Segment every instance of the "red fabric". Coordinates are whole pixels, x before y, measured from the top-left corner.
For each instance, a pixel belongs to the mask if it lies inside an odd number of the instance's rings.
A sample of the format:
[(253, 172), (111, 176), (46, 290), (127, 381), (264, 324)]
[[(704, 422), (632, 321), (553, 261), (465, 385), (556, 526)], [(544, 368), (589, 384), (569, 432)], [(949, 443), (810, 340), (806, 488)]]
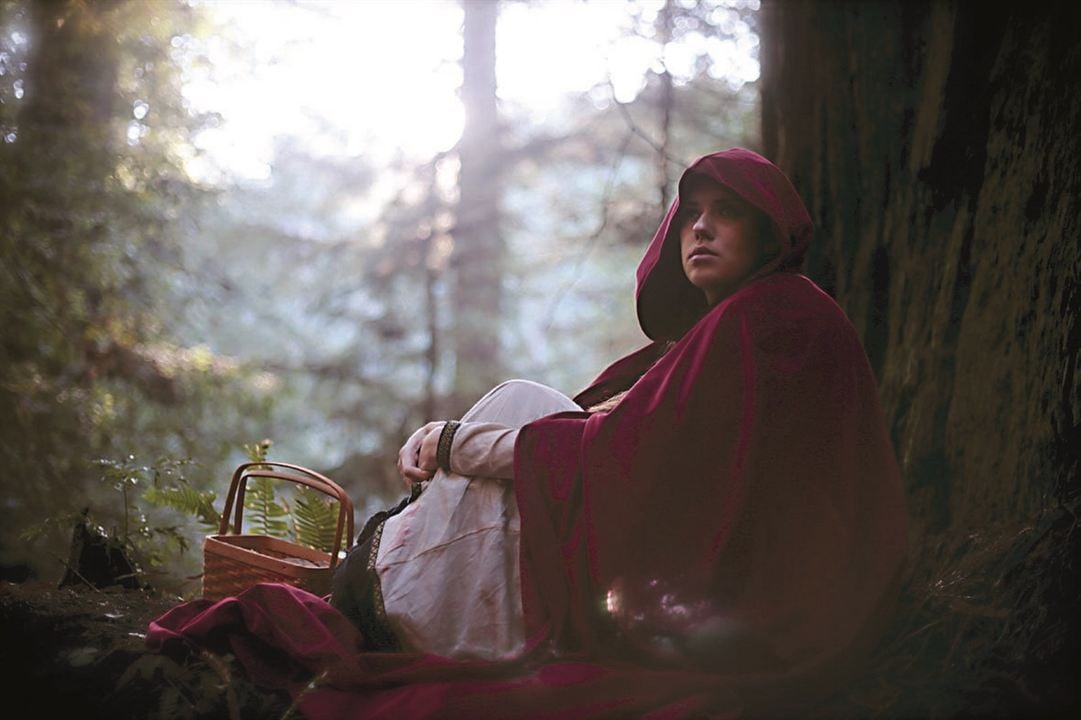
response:
[(531, 633), (554, 638), (560, 648), (596, 657), (610, 647), (631, 646), (642, 659), (719, 669), (739, 675), (755, 670), (755, 682), (804, 675), (843, 656), (873, 621), (899, 569), (905, 545), (905, 514), (900, 482), (869, 367), (854, 330), (831, 299), (801, 275), (780, 273), (753, 281), (714, 308), (607, 413), (564, 413), (529, 424), (519, 435), (515, 476), (522, 521), (522, 556), (527, 624)]
[(662, 720), (689, 716), (723, 718), (734, 717), (735, 699), (704, 690), (712, 679), (703, 673), (650, 669), (627, 663), (600, 664), (572, 661), (539, 662), (529, 657), (513, 663), (460, 662), (429, 655), (364, 653), (362, 638), (349, 621), (322, 599), (285, 584), (260, 584), (239, 595), (216, 602), (197, 600), (182, 604), (151, 623), (146, 641), (151, 650), (166, 651), (181, 645), (236, 655), (254, 682), (265, 687), (288, 690), (298, 700), (301, 713), (310, 720), (429, 718), (537, 718), (581, 719), (638, 717)]
[[(766, 215), (782, 251), (724, 300), (709, 309), (683, 273), (673, 221), (679, 210), (678, 197), (657, 232), (638, 270), (638, 313), (645, 332), (658, 341), (608, 367), (577, 400), (583, 407), (630, 385), (629, 393), (609, 413), (563, 413), (531, 423), (519, 434), (514, 481), (522, 520), (523, 603), (531, 636), (553, 641), (560, 651), (594, 658), (626, 652), (646, 663), (710, 669), (717, 684), (736, 688), (747, 703), (771, 706), (823, 689), (870, 639), (889, 604), (905, 553), (907, 519), (901, 483), (872, 374), (854, 328), (831, 298), (797, 272), (813, 232), (809, 216), (791, 184), (773, 164), (748, 150), (736, 149), (700, 158), (682, 175), (702, 174), (729, 188)], [(660, 340), (683, 335), (673, 348), (644, 373), (641, 366), (659, 354)]]
[(329, 674), (320, 687), (301, 696), (307, 717), (506, 717), (510, 718), (681, 717), (787, 714), (828, 685), (873, 637), (903, 560), (907, 524), (901, 484), (870, 369), (854, 329), (834, 302), (797, 269), (812, 231), (802, 203), (780, 171), (750, 151), (735, 150), (704, 157), (688, 169), (721, 182), (768, 215), (783, 252), (730, 296), (708, 310), (684, 277), (668, 226), (678, 210), (677, 198), (639, 267), (638, 312), (646, 333), (660, 341), (691, 328), (659, 361), (659, 341), (611, 365), (577, 400), (583, 406), (629, 387), (627, 395), (608, 413), (571, 412), (540, 419), (521, 430), (515, 454), (515, 484), (521, 517), (523, 602), (533, 650), (516, 663), (464, 663), (426, 656), (363, 653), (362, 641), (344, 618), (317, 598), (284, 586), (263, 586), (228, 601), (182, 605), (153, 624), (147, 639), (156, 648), (175, 639), (232, 650), (265, 683), (298, 691), (298, 683), (320, 667)]
[(673, 222), (680, 209), (679, 197), (689, 177), (699, 175), (707, 177), (725, 186), (763, 214), (769, 221), (770, 229), (780, 246), (780, 253), (757, 271), (751, 280), (782, 270), (798, 270), (813, 234), (813, 226), (808, 213), (797, 192), (781, 171), (765, 158), (749, 150), (734, 148), (701, 157), (690, 165), (681, 176), (677, 196), (654, 236), (637, 270), (637, 312), (643, 331), (654, 340), (677, 340), (699, 319), (706, 309), (704, 294), (689, 283), (682, 269), (678, 240)]

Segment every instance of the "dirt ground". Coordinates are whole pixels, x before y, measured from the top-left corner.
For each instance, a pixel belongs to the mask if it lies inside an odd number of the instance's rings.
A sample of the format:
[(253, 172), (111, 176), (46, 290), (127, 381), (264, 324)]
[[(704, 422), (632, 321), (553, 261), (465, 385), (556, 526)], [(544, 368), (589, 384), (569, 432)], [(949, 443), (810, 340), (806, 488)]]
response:
[(144, 643), (148, 623), (179, 602), (178, 598), (140, 590), (73, 588), (57, 589), (54, 584), (30, 580), (20, 584), (5, 582), (0, 586), (0, 645), (3, 649), (2, 693), (7, 707), (22, 708), (21, 715), (37, 717), (122, 718), (279, 718), (291, 714), (288, 699), (257, 691), (234, 672), (230, 657), (167, 657), (147, 652)]
[[(193, 720), (257, 718), (292, 719), (300, 717), (286, 696), (268, 693), (247, 683), (231, 656), (164, 656), (145, 650), (147, 624), (180, 601), (176, 596), (116, 587), (98, 590), (84, 586), (59, 589), (53, 583), (31, 580), (20, 583), (0, 582), (0, 656), (3, 660), (0, 689), (7, 708), (20, 708), (15, 716), (132, 719)], [(841, 693), (820, 717), (941, 718), (1075, 718), (1077, 705), (1076, 645), (1053, 635), (1075, 637), (1076, 622), (1054, 619), (1077, 611), (1071, 600), (1069, 608), (1044, 606), (1040, 635), (1048, 643), (1048, 658), (1004, 657), (997, 670), (956, 668), (948, 659), (956, 642), (972, 642), (973, 620), (966, 616), (961, 630), (948, 629), (958, 619), (910, 598), (891, 636), (915, 638), (897, 643), (898, 649), (872, 662), (864, 675)], [(992, 626), (1002, 626), (1003, 618), (976, 618)]]

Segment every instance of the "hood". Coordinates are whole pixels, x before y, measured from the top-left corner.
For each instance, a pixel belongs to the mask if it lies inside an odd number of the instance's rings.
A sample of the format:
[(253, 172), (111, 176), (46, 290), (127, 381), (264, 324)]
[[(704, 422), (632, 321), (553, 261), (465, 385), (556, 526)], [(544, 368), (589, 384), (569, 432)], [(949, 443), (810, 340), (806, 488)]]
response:
[(813, 223), (800, 197), (785, 175), (770, 161), (754, 152), (739, 147), (701, 157), (689, 166), (680, 177), (677, 195), (654, 236), (637, 270), (637, 311), (640, 325), (647, 336), (654, 340), (672, 340), (680, 338), (708, 309), (703, 293), (686, 279), (680, 257), (678, 232), (673, 226), (687, 178), (693, 174), (704, 175), (723, 185), (770, 218), (774, 234), (780, 242), (781, 252), (751, 276), (746, 282), (779, 271), (798, 271), (813, 233)]

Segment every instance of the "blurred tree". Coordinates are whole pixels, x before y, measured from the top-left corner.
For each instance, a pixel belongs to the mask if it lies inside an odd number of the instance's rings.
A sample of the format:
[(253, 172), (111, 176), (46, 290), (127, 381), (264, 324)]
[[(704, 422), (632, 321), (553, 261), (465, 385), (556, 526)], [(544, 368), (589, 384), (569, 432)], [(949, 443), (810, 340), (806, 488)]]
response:
[(260, 405), (236, 369), (206, 353), (177, 347), (167, 335), (179, 258), (177, 241), (183, 215), (201, 195), (184, 174), (178, 147), (198, 121), (185, 111), (179, 96), (179, 62), (195, 15), (186, 3), (44, 1), (3, 5), (3, 65), (0, 167), (0, 321), (5, 329), (0, 353), (0, 460), (7, 470), (2, 499), (9, 518), (1, 539), (3, 556), (27, 554), (14, 535), (48, 515), (92, 505), (100, 522), (122, 513), (94, 462), (98, 457), (194, 455), (214, 466), (244, 434), (244, 424), (212, 427), (211, 417), (226, 424), (229, 413), (211, 413), (208, 401), (234, 400), (233, 411), (243, 415)]
[(496, 90), (496, 26), (499, 9), (497, 1), (462, 0), (463, 15), (462, 100), (465, 110), (465, 125), (457, 150), (460, 165), (451, 267), (455, 278), (451, 306), (453, 310), (454, 376), (452, 414), (459, 414), (505, 376), (500, 326), (507, 322), (502, 290), (505, 248), (501, 230), (501, 199), (503, 191), (502, 145)]
[[(117, 372), (131, 356), (115, 351), (111, 335), (133, 331), (120, 320), (101, 338), (96, 324), (108, 314), (117, 292), (116, 275), (104, 247), (108, 224), (103, 212), (117, 147), (121, 140), (112, 121), (117, 103), (118, 49), (109, 40), (99, 5), (74, 5), (57, 0), (7, 8), (6, 20), (23, 26), (15, 33), (33, 42), (32, 56), (21, 62), (15, 97), (21, 102), (6, 104), (6, 135), (0, 162), (0, 239), (4, 260), (0, 307), (3, 328), (3, 424), (0, 460), (19, 483), (5, 482), (7, 502), (18, 513), (42, 516), (58, 490), (85, 482), (86, 471), (80, 467), (98, 449), (96, 420), (111, 411), (94, 381), (101, 373)], [(168, 384), (149, 374), (146, 381), (165, 396), (172, 395)]]
[[(611, 79), (568, 101), (548, 127), (510, 117), (507, 122), (512, 163), (507, 168), (505, 233), (509, 247), (507, 299), (517, 310), (507, 353), (515, 373), (543, 380), (570, 392), (582, 386), (606, 363), (645, 342), (633, 315), (634, 268), (672, 197), (676, 178), (689, 159), (730, 145), (759, 148), (758, 87), (714, 59), (713, 50), (730, 45), (753, 56), (757, 44), (754, 3), (703, 2), (626, 3), (626, 40), (644, 39), (655, 46), (657, 61), (644, 75), (639, 93), (622, 102)], [(560, 141), (533, 144), (546, 132)], [(514, 152), (517, 147), (536, 148), (534, 152)]]

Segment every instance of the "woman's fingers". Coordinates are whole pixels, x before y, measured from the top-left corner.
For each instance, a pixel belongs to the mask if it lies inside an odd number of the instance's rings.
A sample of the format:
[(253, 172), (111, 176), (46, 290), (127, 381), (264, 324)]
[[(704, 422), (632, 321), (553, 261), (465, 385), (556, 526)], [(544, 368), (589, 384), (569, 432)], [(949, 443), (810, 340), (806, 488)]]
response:
[(442, 422), (430, 422), (413, 433), (399, 451), (398, 464), (398, 469), (407, 485), (414, 482), (430, 480), (434, 473), (434, 467), (427, 469), (420, 464), (420, 452), (422, 443), (426, 436), (430, 434), (434, 428), (441, 428)]
[(401, 473), (407, 485), (410, 485), (414, 482), (423, 482), (429, 480), (434, 476), (433, 472), (424, 471), (417, 468), (404, 468)]
[(442, 433), (442, 429), (445, 423), (440, 423), (425, 435), (421, 442), (418, 455), (418, 466), (422, 469), (427, 470), (433, 473), (438, 469), (437, 454), (439, 439)]

